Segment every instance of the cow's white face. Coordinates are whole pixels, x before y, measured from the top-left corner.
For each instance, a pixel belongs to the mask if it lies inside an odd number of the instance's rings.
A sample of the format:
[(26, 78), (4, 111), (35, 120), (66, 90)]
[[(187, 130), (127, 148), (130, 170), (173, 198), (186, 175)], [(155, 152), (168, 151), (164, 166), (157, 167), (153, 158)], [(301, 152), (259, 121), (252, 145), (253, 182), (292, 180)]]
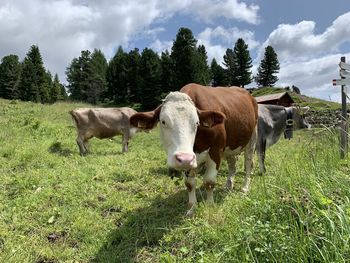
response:
[(193, 151), (194, 142), (199, 121), (197, 110), (189, 96), (186, 94), (178, 92), (171, 92), (165, 99), (159, 115), (160, 131), (160, 138), (163, 146), (167, 154), (167, 162), (168, 166), (177, 169), (189, 169), (197, 167), (196, 157)]
[(160, 125), (160, 138), (163, 146), (167, 154), (167, 163), (169, 167), (179, 170), (187, 170), (197, 167), (196, 155), (194, 154), (193, 150), (198, 124), (208, 129), (209, 129), (216, 125), (224, 123), (225, 119), (225, 115), (221, 112), (208, 110), (200, 110), (196, 108), (192, 100), (187, 94), (179, 92), (171, 92), (165, 99), (162, 105), (161, 105), (153, 111), (133, 114), (130, 119), (130, 124), (135, 127), (146, 130), (154, 128), (159, 121)]

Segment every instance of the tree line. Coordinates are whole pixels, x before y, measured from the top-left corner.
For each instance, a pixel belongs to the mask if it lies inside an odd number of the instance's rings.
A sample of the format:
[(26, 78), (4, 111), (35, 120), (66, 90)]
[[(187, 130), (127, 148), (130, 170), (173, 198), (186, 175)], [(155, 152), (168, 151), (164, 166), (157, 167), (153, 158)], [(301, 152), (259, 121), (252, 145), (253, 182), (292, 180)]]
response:
[(238, 86), (243, 87), (255, 81), (259, 87), (272, 86), (276, 83), (278, 79), (275, 74), (279, 71), (279, 63), (274, 49), (270, 46), (266, 47), (264, 57), (261, 61), (256, 76), (251, 76), (252, 61), (249, 51), (248, 46), (242, 38), (237, 39), (233, 49), (228, 48), (223, 56), (223, 65), (219, 65), (214, 58), (209, 65), (205, 45), (198, 45), (191, 30), (187, 28), (180, 28), (173, 43), (170, 54), (168, 50), (158, 54), (148, 47), (141, 52), (136, 48), (126, 53), (120, 45), (113, 57), (108, 62), (101, 50), (95, 49), (93, 51), (83, 50), (78, 58), (74, 58), (66, 69), (68, 98), (63, 85), (59, 81), (57, 75), (52, 79), (51, 73), (44, 68), (38, 46), (32, 46), (23, 62), (19, 63), (17, 55), (11, 55), (3, 58), (0, 67), (0, 97), (11, 99), (31, 100), (35, 102), (50, 103), (67, 98), (94, 104), (103, 103), (116, 105), (138, 103), (145, 109), (150, 109), (158, 105), (163, 97), (170, 91), (177, 91), (187, 83), (196, 83), (204, 85), (219, 86)]
[(59, 100), (63, 100), (68, 97), (64, 86), (60, 83), (57, 73), (53, 76), (43, 65), (42, 58), (38, 46), (34, 45), (33, 44), (22, 62), (20, 62), (18, 56), (12, 54), (2, 58), (0, 66), (0, 97), (7, 99), (19, 99), (25, 101), (29, 101), (43, 103), (53, 103)]

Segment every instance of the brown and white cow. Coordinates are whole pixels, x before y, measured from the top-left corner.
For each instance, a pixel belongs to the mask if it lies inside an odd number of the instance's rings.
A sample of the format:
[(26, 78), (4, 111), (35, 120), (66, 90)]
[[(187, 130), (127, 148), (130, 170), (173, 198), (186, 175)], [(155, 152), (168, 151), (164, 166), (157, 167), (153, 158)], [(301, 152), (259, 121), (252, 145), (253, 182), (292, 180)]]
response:
[(195, 193), (196, 184), (195, 177), (195, 171), (198, 165), (204, 163), (206, 167), (203, 183), (207, 193), (207, 201), (210, 203), (214, 202), (213, 195), (213, 190), (216, 183), (216, 177), (222, 158), (225, 157), (228, 163), (229, 171), (227, 182), (227, 187), (232, 190), (235, 171), (236, 155), (243, 151), (245, 152), (245, 164), (246, 178), (242, 191), (247, 192), (249, 188), (253, 156), (256, 139), (256, 130), (258, 114), (258, 108), (255, 99), (244, 89), (237, 87), (224, 88), (220, 87), (212, 88), (194, 84), (188, 84), (179, 91), (169, 93), (161, 105), (151, 112), (137, 113), (130, 118), (131, 125), (144, 129), (151, 129), (160, 121), (160, 136), (162, 144), (167, 153), (167, 165), (178, 170), (190, 170), (189, 175), (185, 177), (185, 184), (189, 193), (189, 209), (188, 214), (190, 215), (197, 201)]
[(88, 140), (93, 137), (101, 139), (107, 138), (111, 138), (117, 135), (123, 135), (122, 144), (122, 152), (128, 152), (128, 140), (137, 132), (137, 128), (130, 126), (129, 120), (131, 116), (138, 112), (129, 107), (124, 107), (122, 108), (80, 108), (69, 111), (76, 126), (78, 135), (76, 141), (79, 147), (80, 155), (86, 155), (88, 152)]

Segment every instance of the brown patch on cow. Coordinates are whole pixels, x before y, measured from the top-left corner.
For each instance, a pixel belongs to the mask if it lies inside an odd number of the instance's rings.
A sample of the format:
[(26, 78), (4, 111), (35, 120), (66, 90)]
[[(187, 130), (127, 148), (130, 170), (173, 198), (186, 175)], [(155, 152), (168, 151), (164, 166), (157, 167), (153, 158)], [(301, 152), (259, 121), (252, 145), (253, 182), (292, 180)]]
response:
[(200, 153), (210, 148), (209, 155), (219, 168), (223, 150), (227, 147), (233, 150), (239, 147), (244, 148), (249, 142), (257, 123), (258, 113), (258, 107), (255, 99), (245, 89), (237, 87), (224, 88), (224, 87), (211, 88), (202, 86), (197, 84), (187, 84), (180, 91), (190, 96), (198, 110), (206, 110), (215, 111), (223, 113), (226, 118), (224, 123), (216, 125), (210, 128), (202, 126), (198, 127), (194, 148), (195, 152)]
[(200, 121), (200, 126), (208, 128), (210, 128), (216, 125), (224, 123), (224, 122), (226, 118), (224, 114), (220, 112), (216, 111), (206, 111), (197, 109), (197, 111)]
[(208, 191), (214, 189), (216, 184), (213, 182), (209, 182), (211, 181), (207, 182), (204, 182), (203, 184), (204, 188)]
[(194, 152), (202, 152), (210, 148), (209, 155), (212, 160), (216, 163), (216, 169), (219, 168), (222, 157), (226, 144), (226, 133), (224, 124), (220, 124), (211, 128), (207, 128), (199, 126), (197, 132), (195, 140), (194, 148)]
[(185, 185), (188, 191), (191, 192), (193, 188), (191, 184), (187, 182), (185, 182)]
[(159, 106), (159, 107), (152, 111), (147, 112), (143, 112), (137, 113), (130, 117), (130, 124), (135, 127), (142, 129), (149, 130), (154, 128), (158, 122), (159, 120), (159, 115), (161, 110), (161, 106)]

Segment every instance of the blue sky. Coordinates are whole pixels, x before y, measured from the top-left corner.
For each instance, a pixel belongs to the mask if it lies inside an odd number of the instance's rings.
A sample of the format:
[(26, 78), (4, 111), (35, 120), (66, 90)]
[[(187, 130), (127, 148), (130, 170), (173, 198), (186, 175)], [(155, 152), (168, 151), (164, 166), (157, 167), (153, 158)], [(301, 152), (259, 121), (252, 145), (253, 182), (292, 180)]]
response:
[(248, 45), (253, 62), (253, 73), (255, 73), (267, 44), (273, 46), (280, 62), (279, 80), (276, 86), (297, 85), (302, 93), (311, 96), (336, 101), (340, 101), (340, 87), (331, 86), (331, 80), (339, 77), (338, 63), (341, 56), (345, 56), (350, 63), (350, 2), (345, 0), (295, 0), (291, 1), (275, 0), (249, 0), (245, 1), (233, 0), (134, 0), (122, 1), (102, 0), (98, 1), (86, 0), (30, 0), (1, 0), (0, 5), (0, 57), (11, 54), (17, 54), (22, 60), (32, 44), (37, 44), (42, 54), (45, 65), (51, 72), (59, 74), (61, 80), (65, 82), (65, 70), (74, 57), (78, 57), (81, 50), (99, 48), (110, 60), (119, 44), (126, 50), (150, 47), (158, 53), (170, 48), (180, 27), (190, 28), (199, 44), (205, 44), (209, 59), (215, 58), (220, 62), (227, 48), (232, 48), (238, 38), (243, 38)]

